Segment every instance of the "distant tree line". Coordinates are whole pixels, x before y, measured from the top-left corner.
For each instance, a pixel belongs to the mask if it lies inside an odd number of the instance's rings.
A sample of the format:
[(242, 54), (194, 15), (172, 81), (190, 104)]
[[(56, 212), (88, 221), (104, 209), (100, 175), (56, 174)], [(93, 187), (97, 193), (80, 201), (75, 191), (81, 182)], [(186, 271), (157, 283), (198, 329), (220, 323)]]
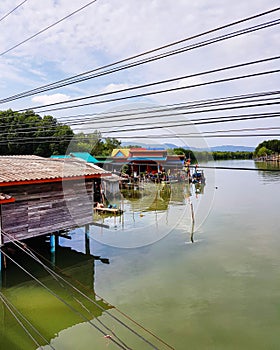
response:
[(81, 133), (75, 134), (71, 127), (59, 122), (53, 117), (49, 115), (42, 117), (37, 114), (32, 110), (20, 113), (10, 110), (4, 111), (0, 111), (0, 155), (36, 155), (46, 157), (53, 155), (65, 154), (69, 151), (83, 152), (88, 152), (94, 155), (109, 156), (113, 149), (119, 146), (122, 143), (114, 138), (106, 138), (103, 140), (100, 132), (96, 131), (90, 134)]
[(219, 160), (240, 159), (252, 159), (253, 157), (253, 152), (241, 151), (232, 152), (228, 151), (215, 151), (211, 152), (203, 151), (194, 152), (191, 150), (186, 149), (179, 147), (181, 148), (176, 148), (172, 150), (169, 150), (170, 153), (180, 155), (184, 154), (186, 158), (186, 159), (190, 159), (192, 163), (204, 161), (215, 160)]

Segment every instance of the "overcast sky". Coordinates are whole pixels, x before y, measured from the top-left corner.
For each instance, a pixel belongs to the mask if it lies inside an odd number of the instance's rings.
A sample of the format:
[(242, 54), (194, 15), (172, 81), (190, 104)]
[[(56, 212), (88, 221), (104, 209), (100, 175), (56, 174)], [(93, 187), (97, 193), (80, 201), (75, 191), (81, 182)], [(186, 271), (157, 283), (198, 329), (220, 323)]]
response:
[[(89, 0), (27, 0), (14, 11), (5, 17), (12, 10), (24, 1), (18, 0), (0, 0), (0, 83), (1, 99), (99, 67), (191, 36), (240, 19), (278, 7), (280, 2), (272, 0), (194, 0), (99, 0), (28, 41), (12, 49), (15, 46), (89, 3)], [(18, 110), (71, 99), (182, 76), (241, 63), (278, 56), (280, 37), (279, 24), (272, 27), (192, 50), (184, 53), (77, 84), (1, 104), (1, 110), (11, 109)], [(87, 113), (100, 113), (117, 110), (180, 103), (211, 98), (217, 98), (235, 95), (277, 90), (279, 86), (279, 73), (192, 88), (127, 100), (84, 107), (39, 113), (40, 115), (49, 114), (60, 119)], [(279, 60), (274, 60), (269, 62), (223, 72), (186, 79), (143, 90), (138, 90), (111, 96), (116, 97), (138, 93), (184, 86), (246, 74), (279, 69)], [(199, 128), (200, 132), (216, 130), (264, 127), (280, 127), (279, 118), (209, 125)], [(279, 18), (280, 10), (271, 14), (185, 43), (174, 48), (197, 43), (210, 38)], [(203, 139), (210, 146), (228, 144), (255, 146), (263, 140), (278, 137), (221, 138)], [(203, 114), (203, 117), (262, 112), (277, 112), (279, 108), (275, 105), (258, 109), (254, 108)], [(112, 123), (108, 117), (105, 122), (92, 124), (87, 130), (99, 128), (104, 132), (109, 132), (108, 126), (114, 129), (114, 134), (108, 134), (120, 139), (126, 134), (118, 133), (120, 123)], [(157, 132), (158, 143), (167, 141), (160, 139), (161, 134), (185, 134), (194, 130), (181, 126), (176, 128), (165, 128)], [(176, 120), (202, 118), (200, 114), (184, 116), (175, 116)], [(188, 140), (185, 136), (183, 143), (199, 146), (201, 141)], [(130, 123), (132, 128), (142, 122), (131, 117)], [(134, 135), (150, 135), (152, 131), (141, 130)], [(175, 142), (178, 137), (174, 136), (170, 141)]]

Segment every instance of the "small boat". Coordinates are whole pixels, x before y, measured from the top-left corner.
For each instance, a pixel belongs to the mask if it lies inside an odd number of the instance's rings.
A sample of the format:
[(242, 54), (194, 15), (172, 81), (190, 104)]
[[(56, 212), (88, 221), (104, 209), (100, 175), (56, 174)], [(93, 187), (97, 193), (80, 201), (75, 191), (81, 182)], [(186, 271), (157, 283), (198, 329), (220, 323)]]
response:
[(197, 170), (193, 173), (192, 178), (192, 183), (197, 184), (195, 183), (205, 184), (205, 178), (203, 170), (201, 170), (195, 169)]

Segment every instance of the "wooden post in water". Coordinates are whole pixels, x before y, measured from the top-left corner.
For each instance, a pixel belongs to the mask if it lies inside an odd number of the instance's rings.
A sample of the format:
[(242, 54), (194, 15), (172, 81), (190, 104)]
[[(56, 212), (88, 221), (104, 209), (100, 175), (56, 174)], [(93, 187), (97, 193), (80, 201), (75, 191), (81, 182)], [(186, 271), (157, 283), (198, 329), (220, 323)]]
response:
[(90, 248), (89, 233), (89, 224), (86, 224), (85, 227), (85, 251), (86, 255), (90, 255)]
[(190, 200), (191, 214), (192, 221), (191, 234), (191, 240), (192, 244), (194, 241), (194, 237), (193, 239), (194, 233), (194, 229), (195, 219), (193, 205), (191, 201)]

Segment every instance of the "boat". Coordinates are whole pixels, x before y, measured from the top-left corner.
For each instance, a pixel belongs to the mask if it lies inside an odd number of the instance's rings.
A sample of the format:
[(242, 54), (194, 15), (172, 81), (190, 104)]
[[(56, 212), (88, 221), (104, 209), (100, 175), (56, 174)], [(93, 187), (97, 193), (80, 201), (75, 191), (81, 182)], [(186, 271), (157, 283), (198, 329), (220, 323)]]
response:
[(205, 178), (203, 170), (196, 169), (192, 176), (192, 183), (196, 184), (197, 183), (201, 184), (205, 184)]

